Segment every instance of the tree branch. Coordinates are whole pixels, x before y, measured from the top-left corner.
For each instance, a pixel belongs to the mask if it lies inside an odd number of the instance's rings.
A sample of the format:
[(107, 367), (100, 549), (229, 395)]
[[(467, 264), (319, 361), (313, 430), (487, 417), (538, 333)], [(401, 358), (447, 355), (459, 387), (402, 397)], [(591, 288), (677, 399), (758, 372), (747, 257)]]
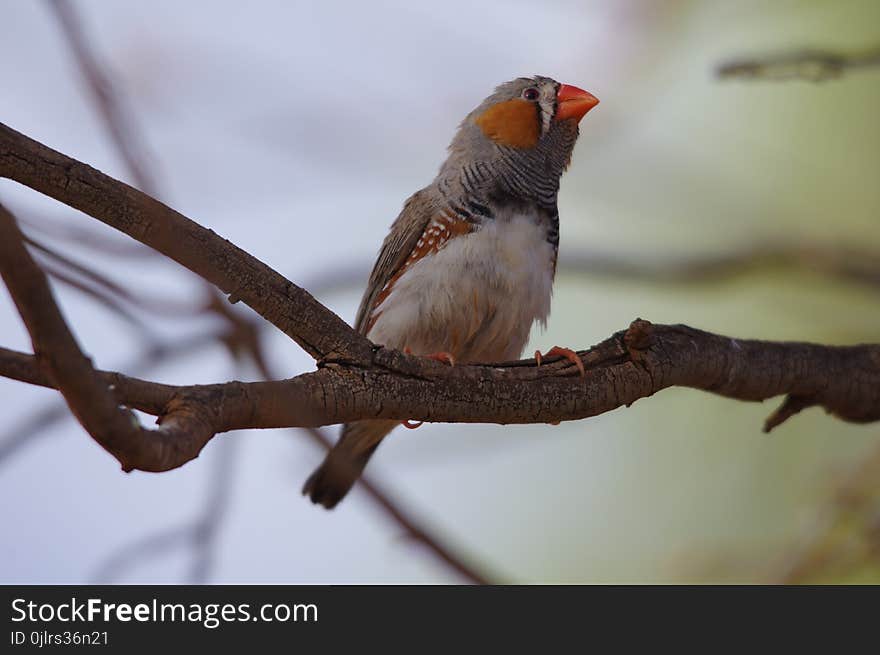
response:
[(167, 408), (162, 417), (164, 424), (159, 430), (144, 430), (130, 412), (119, 406), (110, 389), (93, 369), (90, 361), (81, 351), (57, 307), (46, 277), (24, 246), (24, 238), (11, 214), (0, 204), (0, 273), (31, 336), (37, 361), (45, 367), (45, 373), (61, 392), (72, 412), (95, 440), (118, 459), (126, 470), (130, 470), (147, 457), (177, 458), (181, 448), (194, 457), (212, 437), (209, 421), (202, 414), (203, 406), (192, 406), (182, 403)]
[[(7, 429), (4, 434), (0, 434), (0, 467), (7, 463), (9, 458), (20, 451), (23, 447), (33, 442), (55, 423), (71, 416), (63, 400), (57, 398), (34, 411), (31, 415)], [(222, 332), (209, 331), (192, 335), (180, 340), (148, 343), (142, 352), (135, 358), (124, 366), (125, 370), (149, 370), (173, 358), (178, 358), (178, 362), (185, 357), (189, 357), (225, 338)], [(0, 348), (0, 356), (5, 357), (11, 372), (16, 374), (5, 376), (41, 386), (48, 386), (48, 377), (40, 375), (41, 371), (33, 369), (33, 358)], [(22, 379), (36, 373), (36, 378)]]
[(83, 212), (123, 232), (183, 265), (230, 295), (230, 302), (241, 300), (290, 337), (316, 359), (324, 357), (344, 357), (364, 363), (370, 360), (371, 344), (332, 312), (318, 302), (307, 292), (241, 249), (147, 195), (84, 164), (52, 150), (0, 123), (0, 177), (11, 179)]
[(559, 275), (583, 274), (644, 281), (650, 283), (711, 283), (762, 270), (788, 270), (814, 273), (856, 284), (875, 290), (880, 289), (880, 254), (866, 248), (834, 246), (816, 243), (761, 242), (719, 253), (675, 258), (659, 258), (646, 255), (595, 250), (583, 250), (561, 257), (559, 265)]
[(196, 516), (179, 525), (166, 528), (125, 545), (113, 552), (102, 561), (91, 576), (95, 584), (114, 584), (126, 570), (146, 561), (158, 558), (178, 547), (191, 548), (193, 552), (188, 579), (189, 584), (207, 584), (214, 564), (216, 547), (216, 537), (229, 510), (230, 500), (234, 486), (235, 442), (229, 441), (221, 445), (221, 451), (210, 474), (209, 487), (204, 504)]
[[(113, 385), (118, 402), (158, 416), (175, 402), (200, 408), (212, 433), (249, 428), (310, 427), (373, 418), (443, 422), (547, 423), (591, 417), (627, 405), (671, 386), (691, 387), (734, 399), (758, 401), (784, 394), (819, 407), (848, 422), (880, 421), (880, 345), (838, 346), (733, 339), (680, 325), (656, 325), (637, 319), (631, 326), (579, 355), (587, 373), (582, 379), (572, 363), (556, 358), (537, 368), (533, 359), (503, 364), (450, 367), (379, 347), (372, 364), (366, 367), (341, 360), (327, 362), (317, 371), (283, 381), (184, 386), (160, 385), (113, 373), (100, 373), (105, 385)], [(0, 374), (31, 383), (54, 387), (51, 377), (41, 373), (34, 357), (0, 349)], [(182, 443), (170, 459), (164, 451), (150, 453), (153, 441), (144, 435), (134, 435), (144, 441), (139, 450), (145, 459), (130, 462), (137, 468), (160, 470), (181, 465), (196, 455)]]
[(880, 66), (880, 48), (876, 47), (855, 53), (843, 53), (817, 49), (805, 49), (760, 57), (745, 57), (734, 59), (717, 67), (717, 75), (721, 78), (751, 78), (775, 80), (801, 79), (816, 82), (837, 78), (850, 70)]

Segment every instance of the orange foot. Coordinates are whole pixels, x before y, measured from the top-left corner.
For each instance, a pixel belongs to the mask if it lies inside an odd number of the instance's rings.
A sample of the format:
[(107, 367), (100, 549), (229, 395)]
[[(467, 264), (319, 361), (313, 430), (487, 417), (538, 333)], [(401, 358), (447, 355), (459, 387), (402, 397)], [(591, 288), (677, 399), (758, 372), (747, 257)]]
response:
[[(424, 355), (425, 358), (447, 363), (451, 366), (455, 366), (456, 362), (454, 356), (448, 352), (442, 351), (440, 352)], [(413, 355), (412, 350), (407, 346), (403, 348), (403, 352), (408, 355)]]
[(585, 369), (582, 361), (573, 350), (557, 346), (555, 346), (542, 356), (541, 351), (535, 351), (534, 357), (539, 367), (542, 363), (543, 357), (560, 356), (564, 357), (577, 366), (581, 377), (585, 377)]
[(426, 355), (425, 356), (426, 358), (441, 362), (445, 362), (451, 366), (454, 367), (456, 363), (454, 357), (451, 353), (447, 352), (438, 352)]

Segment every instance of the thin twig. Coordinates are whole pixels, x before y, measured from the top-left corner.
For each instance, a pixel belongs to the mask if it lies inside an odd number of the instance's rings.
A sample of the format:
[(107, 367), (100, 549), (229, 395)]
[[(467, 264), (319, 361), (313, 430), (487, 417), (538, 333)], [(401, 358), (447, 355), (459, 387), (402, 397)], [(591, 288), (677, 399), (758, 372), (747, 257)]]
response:
[[(31, 237), (25, 236), (26, 243), (42, 253), (51, 260), (90, 281), (93, 285), (88, 292), (83, 290), (82, 285), (73, 285), (92, 296), (100, 291), (97, 287), (128, 303), (149, 313), (173, 318), (190, 317), (204, 313), (204, 308), (193, 307), (192, 303), (150, 295), (141, 290), (136, 293), (117, 282), (89, 267)], [(70, 275), (59, 273), (58, 277), (68, 281), (72, 280)], [(113, 307), (119, 313), (126, 312), (113, 303)], [(106, 294), (101, 294), (102, 303), (108, 303)], [(52, 270), (58, 271), (57, 267)]]
[(60, 222), (42, 215), (38, 218), (30, 218), (27, 213), (13, 207), (9, 207), (17, 217), (20, 224), (29, 230), (35, 230), (46, 236), (51, 237), (53, 241), (63, 241), (86, 247), (101, 254), (125, 258), (127, 260), (132, 258), (157, 259), (155, 251), (138, 242), (123, 238), (115, 232), (108, 235), (89, 227), (81, 226), (70, 221)]
[(79, 68), (91, 88), (90, 96), (94, 101), (97, 110), (103, 118), (110, 131), (112, 139), (132, 176), (135, 186), (150, 196), (159, 197), (157, 186), (145, 163), (145, 145), (139, 137), (140, 131), (136, 127), (132, 113), (124, 111), (121, 106), (122, 102), (115, 92), (115, 85), (110, 83), (107, 75), (93, 53), (83, 30), (79, 17), (67, 0), (49, 0), (49, 3), (76, 60)]
[(719, 253), (658, 259), (657, 255), (584, 250), (562, 256), (559, 268), (560, 275), (587, 275), (620, 279), (632, 279), (653, 283), (709, 284), (762, 270), (785, 270), (813, 273), (880, 290), (880, 253), (859, 247), (840, 247), (810, 243), (765, 243), (748, 245)]
[(846, 53), (817, 49), (805, 49), (762, 56), (750, 56), (733, 59), (718, 66), (716, 73), (721, 78), (736, 78), (759, 79), (776, 81), (796, 79), (817, 82), (838, 78), (849, 71), (880, 66), (880, 48), (871, 48), (860, 52)]
[(214, 567), (218, 537), (228, 510), (234, 487), (235, 452), (237, 447), (233, 440), (226, 440), (220, 446), (209, 478), (203, 505), (196, 515), (182, 524), (164, 528), (148, 535), (137, 539), (113, 551), (100, 562), (91, 576), (93, 584), (108, 584), (117, 582), (126, 572), (147, 561), (157, 559), (178, 548), (192, 550), (188, 579), (188, 584), (206, 584), (211, 578)]
[(46, 262), (41, 262), (41, 266), (48, 275), (67, 286), (74, 289), (103, 306), (122, 319), (136, 332), (141, 339), (151, 341), (155, 339), (155, 335), (130, 311), (123, 306), (109, 294), (94, 286), (76, 279), (60, 268)]
[[(489, 576), (466, 563), (461, 554), (453, 552), (442, 537), (425, 526), (423, 522), (405, 509), (399, 501), (391, 502), (392, 494), (387, 490), (382, 488), (380, 483), (373, 481), (369, 475), (364, 475), (359, 479), (356, 488), (364, 491), (369, 499), (394, 523), (405, 531), (408, 537), (424, 547), (463, 579), (472, 584), (489, 584), (491, 579), (498, 581), (496, 576)], [(319, 428), (304, 428), (303, 431), (311, 437), (313, 441), (326, 451), (334, 444)]]

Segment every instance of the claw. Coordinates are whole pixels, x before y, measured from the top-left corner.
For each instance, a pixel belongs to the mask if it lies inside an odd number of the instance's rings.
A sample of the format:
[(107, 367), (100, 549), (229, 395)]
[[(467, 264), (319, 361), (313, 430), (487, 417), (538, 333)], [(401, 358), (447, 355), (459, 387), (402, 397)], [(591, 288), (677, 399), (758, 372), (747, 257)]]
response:
[(447, 363), (454, 368), (456, 362), (454, 357), (451, 353), (445, 352), (438, 352), (426, 355), (425, 356), (426, 358), (438, 361)]
[(422, 421), (417, 421), (405, 420), (401, 421), (401, 425), (408, 429), (416, 429), (420, 427), (423, 423)]
[(585, 377), (585, 368), (582, 361), (573, 350), (557, 346), (555, 346), (542, 356), (539, 350), (535, 352), (535, 359), (539, 367), (542, 363), (543, 357), (560, 356), (565, 358), (575, 365), (578, 369), (581, 377)]

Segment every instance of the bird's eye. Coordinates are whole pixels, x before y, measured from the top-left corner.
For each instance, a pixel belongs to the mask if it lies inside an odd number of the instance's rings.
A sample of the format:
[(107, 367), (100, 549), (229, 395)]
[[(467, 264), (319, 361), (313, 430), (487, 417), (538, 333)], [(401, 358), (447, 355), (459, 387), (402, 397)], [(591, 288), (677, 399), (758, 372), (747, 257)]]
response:
[(532, 101), (537, 100), (540, 94), (537, 88), (531, 87), (526, 89), (522, 93), (522, 97), (527, 100)]

